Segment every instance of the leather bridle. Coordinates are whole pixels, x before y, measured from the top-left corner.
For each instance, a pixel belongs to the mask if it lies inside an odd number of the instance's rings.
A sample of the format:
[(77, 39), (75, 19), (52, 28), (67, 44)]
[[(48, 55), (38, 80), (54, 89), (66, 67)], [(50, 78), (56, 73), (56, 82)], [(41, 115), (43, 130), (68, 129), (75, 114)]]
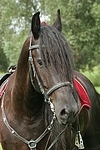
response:
[[(60, 88), (66, 86), (70, 86), (73, 90), (73, 84), (70, 82), (69, 81), (57, 83), (57, 84), (53, 86), (47, 91), (45, 91), (40, 81), (37, 73), (35, 67), (34, 62), (32, 56), (32, 51), (36, 49), (39, 49), (39, 45), (38, 44), (34, 45), (32, 45), (32, 35), (30, 38), (29, 54), (29, 62), (30, 66), (29, 69), (30, 67), (30, 72), (29, 72), (30, 74), (31, 82), (36, 91), (38, 90), (36, 89), (32, 75), (32, 71), (34, 73), (34, 77), (35, 77), (37, 81), (41, 92), (44, 96), (45, 102), (49, 103), (51, 110), (53, 113), (53, 119), (54, 117), (53, 121), (54, 121), (56, 116), (55, 113), (55, 109), (53, 104), (50, 99), (50, 95), (55, 91)], [(80, 130), (78, 130), (78, 132), (76, 136), (79, 136), (79, 139), (76, 138), (76, 142), (75, 140), (76, 146), (80, 149), (84, 149), (84, 146), (82, 138), (80, 132)], [(56, 142), (62, 134), (66, 129), (67, 128), (69, 124), (68, 123), (65, 127), (59, 134), (51, 144), (47, 150), (50, 150), (52, 147)], [(77, 145), (78, 140), (80, 141), (80, 145)], [(48, 140), (47, 143), (48, 145)], [(45, 149), (46, 150), (46, 146)]]
[(34, 45), (30, 45), (32, 44), (32, 37), (31, 35), (30, 39), (29, 54), (29, 58), (30, 70), (29, 74), (30, 73), (31, 82), (33, 86), (35, 89), (36, 91), (36, 88), (34, 84), (34, 81), (32, 77), (32, 71), (34, 73), (34, 77), (35, 77), (37, 81), (41, 92), (44, 96), (46, 102), (48, 102), (48, 100), (50, 100), (49, 96), (55, 91), (60, 88), (64, 86), (70, 86), (73, 90), (73, 84), (68, 81), (64, 82), (61, 82), (53, 86), (46, 92), (43, 87), (40, 81), (37, 73), (35, 67), (32, 56), (32, 51), (36, 49), (39, 49), (39, 45), (38, 44)]

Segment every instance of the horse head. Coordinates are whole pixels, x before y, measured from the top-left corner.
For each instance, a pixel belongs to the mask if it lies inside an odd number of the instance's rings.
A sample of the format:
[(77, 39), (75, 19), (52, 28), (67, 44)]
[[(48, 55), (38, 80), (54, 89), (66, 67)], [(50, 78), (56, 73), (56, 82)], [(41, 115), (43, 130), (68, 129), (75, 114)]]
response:
[(72, 78), (73, 74), (73, 70), (70, 49), (67, 42), (60, 32), (62, 28), (60, 14), (60, 10), (58, 10), (58, 14), (53, 26), (47, 26), (43, 24), (41, 24), (39, 14), (41, 13), (37, 12), (37, 13), (33, 15), (32, 20), (31, 27), (31, 31), (32, 31), (29, 37), (30, 38), (29, 53), (30, 70), (31, 82), (35, 89), (39, 92), (43, 94), (44, 96), (45, 101), (51, 104), (51, 108), (55, 114), (60, 124), (72, 123), (77, 115), (79, 110), (80, 105), (78, 99), (77, 95), (75, 92), (73, 85), (73, 80)]

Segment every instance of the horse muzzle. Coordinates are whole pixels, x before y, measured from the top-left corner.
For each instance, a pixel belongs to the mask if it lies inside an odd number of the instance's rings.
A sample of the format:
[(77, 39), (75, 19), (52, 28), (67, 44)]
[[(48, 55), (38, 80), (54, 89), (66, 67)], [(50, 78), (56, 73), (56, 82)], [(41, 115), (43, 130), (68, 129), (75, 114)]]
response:
[(59, 104), (54, 104), (55, 108), (55, 112), (57, 119), (60, 124), (69, 124), (74, 122), (79, 112), (79, 105), (76, 103), (73, 104), (72, 102), (72, 105), (68, 103), (69, 104), (65, 103), (61, 104), (63, 103), (57, 103)]
[(70, 124), (68, 123), (73, 123), (75, 120), (78, 113), (78, 111), (73, 112), (75, 111), (69, 111), (66, 109), (65, 109), (61, 110), (61, 111), (57, 118), (60, 124), (68, 124), (66, 123)]

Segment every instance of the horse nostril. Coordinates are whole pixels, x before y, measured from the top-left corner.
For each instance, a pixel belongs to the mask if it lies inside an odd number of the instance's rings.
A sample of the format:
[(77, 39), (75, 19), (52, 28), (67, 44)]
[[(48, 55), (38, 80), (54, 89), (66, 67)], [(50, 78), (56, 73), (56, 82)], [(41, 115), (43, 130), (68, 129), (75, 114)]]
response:
[(62, 109), (60, 115), (61, 122), (64, 124), (68, 122), (69, 123), (71, 123), (75, 121), (76, 117), (76, 113), (72, 111), (69, 112), (68, 110), (64, 109)]
[(66, 109), (62, 109), (60, 113), (60, 121), (62, 124), (66, 124), (68, 119), (69, 114), (67, 110)]
[(69, 113), (68, 112), (66, 109), (63, 109), (61, 112), (61, 116), (65, 118), (67, 118)]

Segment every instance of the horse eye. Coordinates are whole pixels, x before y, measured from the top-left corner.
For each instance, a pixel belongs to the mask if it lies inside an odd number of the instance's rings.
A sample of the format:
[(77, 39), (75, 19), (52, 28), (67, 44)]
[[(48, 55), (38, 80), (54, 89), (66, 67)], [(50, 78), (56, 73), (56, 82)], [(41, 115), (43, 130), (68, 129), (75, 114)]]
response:
[(38, 58), (37, 61), (40, 66), (44, 65), (43, 64), (41, 58)]

